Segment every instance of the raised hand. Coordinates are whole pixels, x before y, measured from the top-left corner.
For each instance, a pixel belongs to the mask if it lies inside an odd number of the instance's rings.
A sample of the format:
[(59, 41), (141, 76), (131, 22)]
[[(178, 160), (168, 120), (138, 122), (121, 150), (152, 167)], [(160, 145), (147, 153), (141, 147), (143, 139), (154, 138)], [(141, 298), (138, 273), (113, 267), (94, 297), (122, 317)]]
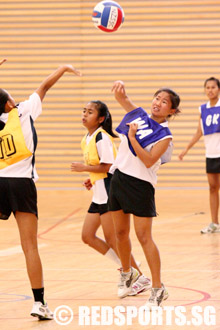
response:
[(78, 69), (74, 68), (71, 64), (67, 64), (66, 66), (65, 64), (66, 72), (68, 72), (73, 73), (78, 76), (82, 76), (82, 74)]
[(124, 94), (125, 96), (125, 89), (124, 82), (120, 80), (116, 81), (113, 83), (112, 92), (117, 93)]

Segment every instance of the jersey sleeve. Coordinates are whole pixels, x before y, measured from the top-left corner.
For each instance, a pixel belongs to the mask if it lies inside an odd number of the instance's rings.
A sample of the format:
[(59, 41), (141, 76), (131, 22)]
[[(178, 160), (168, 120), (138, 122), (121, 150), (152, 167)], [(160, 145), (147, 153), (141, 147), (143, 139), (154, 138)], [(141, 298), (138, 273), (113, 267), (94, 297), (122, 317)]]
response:
[(23, 112), (21, 113), (29, 112), (29, 113), (34, 121), (35, 121), (37, 117), (41, 114), (42, 110), (42, 104), (41, 100), (39, 96), (35, 91), (34, 93), (30, 95), (29, 99), (24, 101), (19, 104), (19, 111)]
[(161, 164), (164, 164), (170, 162), (171, 160), (173, 149), (173, 145), (172, 141), (171, 141), (168, 146), (167, 150), (165, 152), (161, 157)]
[(105, 133), (101, 132), (97, 134), (96, 145), (100, 161), (100, 163), (112, 164), (114, 162), (114, 158), (113, 147), (112, 143), (110, 139)]

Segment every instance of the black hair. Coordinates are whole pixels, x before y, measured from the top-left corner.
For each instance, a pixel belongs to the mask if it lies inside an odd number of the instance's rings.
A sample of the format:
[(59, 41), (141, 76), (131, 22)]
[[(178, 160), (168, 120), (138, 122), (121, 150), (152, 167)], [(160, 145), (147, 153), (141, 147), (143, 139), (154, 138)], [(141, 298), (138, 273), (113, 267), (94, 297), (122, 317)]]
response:
[(8, 100), (8, 94), (5, 90), (0, 88), (0, 115), (5, 112), (5, 106)]
[(219, 89), (220, 89), (220, 83), (219, 79), (218, 79), (214, 77), (209, 77), (211, 78), (206, 79), (204, 83), (204, 87), (206, 87), (207, 82), (210, 81), (215, 81)]
[(0, 131), (5, 127), (5, 123), (4, 122), (0, 120)]
[(117, 137), (117, 136), (112, 130), (112, 118), (108, 108), (106, 104), (101, 101), (97, 100), (93, 101), (89, 101), (92, 103), (96, 105), (96, 109), (98, 112), (98, 117), (105, 117), (104, 121), (100, 124), (105, 131), (113, 137)]
[(172, 109), (174, 109), (176, 110), (174, 114), (172, 115), (168, 115), (168, 118), (174, 115), (174, 116), (180, 113), (181, 112), (180, 108), (179, 110), (180, 98), (178, 94), (171, 89), (169, 88), (162, 88), (158, 90), (154, 95), (155, 98), (159, 93), (164, 92), (168, 93), (170, 98)]

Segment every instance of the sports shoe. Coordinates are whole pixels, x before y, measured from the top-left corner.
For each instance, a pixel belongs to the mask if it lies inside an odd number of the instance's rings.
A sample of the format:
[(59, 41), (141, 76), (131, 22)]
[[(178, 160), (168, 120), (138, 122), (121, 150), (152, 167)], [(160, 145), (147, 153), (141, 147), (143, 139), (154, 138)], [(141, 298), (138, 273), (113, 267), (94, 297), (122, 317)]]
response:
[(151, 291), (151, 295), (148, 301), (145, 306), (149, 308), (151, 311), (151, 307), (156, 306), (161, 306), (162, 301), (166, 300), (169, 296), (169, 295), (163, 284), (161, 288), (152, 288)]
[(151, 280), (143, 275), (142, 274), (132, 286), (132, 290), (129, 294), (129, 296), (133, 296), (138, 294), (142, 292), (144, 292), (152, 288), (152, 285)]
[(41, 320), (52, 320), (53, 318), (53, 314), (50, 310), (47, 305), (47, 302), (44, 306), (41, 302), (34, 302), (34, 304), (30, 314), (31, 316), (38, 317), (40, 321)]
[(201, 230), (202, 235), (203, 234), (210, 233), (220, 233), (220, 224), (211, 223), (206, 227)]
[(136, 261), (137, 266), (140, 268), (141, 264), (141, 261)]
[(132, 290), (132, 284), (138, 279), (139, 275), (139, 274), (138, 270), (132, 267), (131, 266), (131, 271), (128, 273), (124, 273), (121, 268), (120, 271), (120, 281), (118, 285), (118, 296), (119, 298), (123, 298), (129, 295), (129, 294)]

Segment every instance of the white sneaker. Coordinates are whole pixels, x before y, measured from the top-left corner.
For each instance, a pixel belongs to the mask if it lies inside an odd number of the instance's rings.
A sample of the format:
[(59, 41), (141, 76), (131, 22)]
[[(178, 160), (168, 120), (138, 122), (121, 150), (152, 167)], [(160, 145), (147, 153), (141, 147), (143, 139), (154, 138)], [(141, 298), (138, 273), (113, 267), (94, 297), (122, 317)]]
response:
[(163, 301), (167, 299), (168, 299), (169, 295), (163, 284), (161, 288), (152, 288), (151, 291), (151, 295), (148, 301), (145, 305), (147, 307), (151, 310), (151, 307), (156, 306), (161, 306), (162, 302)]
[(132, 290), (130, 294), (129, 292), (129, 296), (133, 296), (138, 294), (142, 292), (144, 292), (152, 288), (152, 285), (151, 280), (143, 275), (142, 274), (132, 286)]
[(203, 234), (212, 233), (220, 233), (220, 224), (211, 223), (206, 227), (201, 230), (202, 235)]
[(30, 314), (31, 316), (38, 317), (40, 321), (41, 320), (52, 320), (53, 318), (53, 314), (50, 310), (47, 305), (47, 302), (44, 306), (41, 302), (34, 302), (34, 304)]
[(137, 266), (140, 268), (141, 264), (141, 261), (136, 261)]
[(129, 294), (132, 290), (132, 284), (138, 279), (139, 275), (139, 274), (138, 270), (132, 267), (131, 266), (131, 271), (128, 273), (124, 273), (121, 268), (120, 271), (120, 281), (118, 285), (118, 296), (119, 298), (123, 298), (129, 295)]

